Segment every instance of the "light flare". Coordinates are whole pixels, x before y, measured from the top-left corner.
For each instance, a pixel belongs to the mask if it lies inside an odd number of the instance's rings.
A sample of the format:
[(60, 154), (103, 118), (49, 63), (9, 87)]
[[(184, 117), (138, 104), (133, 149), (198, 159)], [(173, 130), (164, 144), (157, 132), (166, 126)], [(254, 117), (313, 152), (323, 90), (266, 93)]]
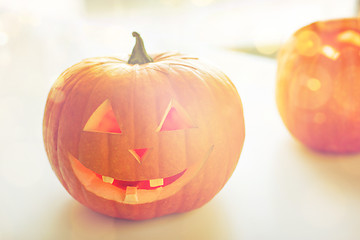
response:
[(312, 91), (317, 91), (321, 88), (321, 84), (320, 80), (319, 80), (315, 78), (309, 78), (307, 81), (306, 86)]
[(307, 30), (308, 31), (303, 31), (299, 33), (296, 37), (295, 47), (298, 54), (301, 55), (309, 57), (313, 56), (318, 53), (321, 45), (321, 40), (319, 36), (313, 31)]

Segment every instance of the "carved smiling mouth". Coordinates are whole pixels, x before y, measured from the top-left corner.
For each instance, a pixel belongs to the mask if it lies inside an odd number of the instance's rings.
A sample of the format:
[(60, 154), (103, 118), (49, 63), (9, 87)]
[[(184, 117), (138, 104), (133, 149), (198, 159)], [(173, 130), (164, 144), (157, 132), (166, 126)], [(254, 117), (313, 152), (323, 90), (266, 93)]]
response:
[(175, 175), (169, 177), (138, 181), (126, 181), (114, 179), (115, 178), (105, 176), (95, 173), (97, 177), (103, 181), (104, 183), (109, 184), (118, 188), (125, 190), (125, 197), (124, 202), (131, 203), (136, 203), (139, 201), (138, 196), (138, 190), (154, 190), (159, 188), (161, 189), (171, 184), (181, 177), (186, 171), (186, 169), (181, 172)]
[(111, 177), (105, 176), (95, 173), (97, 177), (103, 181), (105, 183), (107, 183), (122, 189), (125, 190), (130, 187), (134, 187), (138, 189), (145, 189), (150, 190), (155, 189), (160, 187), (164, 187), (174, 182), (178, 179), (185, 173), (187, 169), (185, 169), (179, 173), (170, 177), (153, 179), (140, 181), (128, 181), (118, 180)]
[(111, 177), (101, 175), (85, 167), (80, 161), (70, 154), (69, 155), (69, 159), (75, 174), (78, 179), (87, 190), (103, 198), (127, 204), (139, 204), (151, 202), (169, 197), (177, 192), (193, 178), (201, 168), (210, 155), (213, 150), (214, 146), (211, 146), (202, 160), (174, 175), (168, 177), (137, 181), (127, 181), (115, 179)]

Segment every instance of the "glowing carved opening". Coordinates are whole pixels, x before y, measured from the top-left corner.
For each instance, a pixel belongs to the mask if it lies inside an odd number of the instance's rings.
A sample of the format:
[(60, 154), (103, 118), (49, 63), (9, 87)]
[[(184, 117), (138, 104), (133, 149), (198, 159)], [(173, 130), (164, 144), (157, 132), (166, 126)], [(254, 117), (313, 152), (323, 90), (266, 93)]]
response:
[(176, 107), (176, 108), (170, 103), (160, 124), (157, 131), (171, 131), (185, 129), (194, 127), (194, 126), (187, 115), (186, 116), (185, 112), (180, 109), (180, 107)]
[(94, 112), (89, 119), (86, 124), (83, 130), (86, 131), (96, 132), (113, 133), (121, 133), (121, 131), (117, 121), (109, 100), (105, 100)]
[(328, 45), (324, 45), (322, 48), (322, 54), (329, 58), (333, 60), (335, 60), (339, 57), (340, 53), (335, 49), (332, 47)]
[(140, 149), (130, 149), (129, 152), (134, 156), (136, 160), (140, 163), (142, 162), (144, 156), (148, 150), (147, 148), (144, 148)]
[(346, 30), (348, 31), (344, 31), (337, 36), (337, 40), (341, 42), (353, 44), (357, 46), (360, 46), (360, 35), (359, 33), (352, 30)]

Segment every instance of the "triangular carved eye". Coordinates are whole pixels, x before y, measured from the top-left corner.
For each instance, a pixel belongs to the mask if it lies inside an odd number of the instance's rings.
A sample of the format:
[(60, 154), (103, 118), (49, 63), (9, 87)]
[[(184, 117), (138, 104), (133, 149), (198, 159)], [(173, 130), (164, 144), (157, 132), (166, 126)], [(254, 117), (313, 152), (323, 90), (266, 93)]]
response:
[(194, 127), (193, 123), (191, 122), (189, 118), (182, 109), (178, 106), (175, 107), (171, 102), (167, 109), (166, 113), (163, 118), (158, 128), (158, 131), (171, 131), (185, 129)]
[(86, 131), (96, 132), (111, 133), (120, 133), (122, 132), (117, 121), (110, 102), (107, 98), (97, 109), (96, 109), (87, 122), (83, 130)]

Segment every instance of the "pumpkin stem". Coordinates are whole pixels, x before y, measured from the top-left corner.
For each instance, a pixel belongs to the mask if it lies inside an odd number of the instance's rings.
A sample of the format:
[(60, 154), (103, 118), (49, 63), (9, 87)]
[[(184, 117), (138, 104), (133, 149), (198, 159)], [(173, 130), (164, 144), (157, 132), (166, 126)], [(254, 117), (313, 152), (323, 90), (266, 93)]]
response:
[(136, 38), (136, 43), (134, 47), (131, 55), (128, 61), (128, 64), (144, 64), (149, 62), (153, 62), (153, 60), (147, 53), (145, 49), (143, 41), (139, 34), (137, 32), (133, 32), (132, 35), (132, 36)]

